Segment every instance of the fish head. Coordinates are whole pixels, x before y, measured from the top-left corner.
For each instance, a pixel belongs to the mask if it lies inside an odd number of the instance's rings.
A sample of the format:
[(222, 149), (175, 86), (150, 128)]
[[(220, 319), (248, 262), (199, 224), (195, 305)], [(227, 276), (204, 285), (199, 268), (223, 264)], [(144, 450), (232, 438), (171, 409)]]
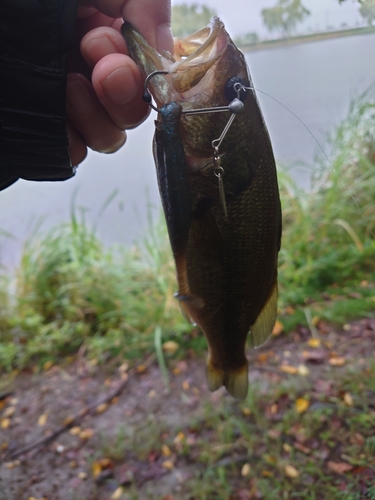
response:
[(150, 80), (149, 89), (155, 100), (158, 108), (169, 102), (175, 101), (180, 103), (184, 109), (227, 105), (236, 95), (232, 88), (228, 87), (228, 82), (235, 77), (248, 86), (250, 81), (244, 56), (241, 51), (237, 48), (226, 31), (223, 23), (218, 17), (214, 17), (206, 27), (185, 38), (174, 38), (174, 55), (167, 52), (158, 53), (131, 24), (125, 22), (122, 28), (122, 33), (127, 43), (130, 55), (139, 67), (145, 78), (154, 71), (167, 71), (167, 75), (157, 75)]

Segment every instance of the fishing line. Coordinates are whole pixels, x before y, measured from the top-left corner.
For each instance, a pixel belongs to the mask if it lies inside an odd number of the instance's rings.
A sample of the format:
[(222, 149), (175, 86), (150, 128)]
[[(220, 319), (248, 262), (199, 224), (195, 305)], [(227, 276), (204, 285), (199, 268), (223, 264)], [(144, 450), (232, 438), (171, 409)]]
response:
[(298, 115), (277, 99), (265, 92), (259, 89), (252, 87), (245, 87), (240, 84), (234, 84), (236, 88), (236, 85), (241, 85), (241, 88), (247, 90), (253, 90), (255, 91), (263, 94), (270, 98), (280, 105), (295, 117), (305, 128), (317, 144), (326, 159), (333, 170), (335, 170), (331, 161), (323, 148), (315, 136), (309, 128)]
[[(300, 122), (317, 144), (324, 157), (333, 171), (336, 172), (336, 169), (321, 144), (310, 129), (298, 115), (276, 98), (264, 91), (254, 87), (248, 87), (238, 80), (233, 84), (232, 89), (237, 93), (237, 99), (233, 99), (228, 106), (220, 106), (209, 108), (191, 109), (183, 110), (182, 112), (188, 119), (188, 116), (196, 114), (224, 112), (228, 111), (232, 113), (232, 115), (220, 138), (214, 141), (213, 145), (214, 149), (218, 140), (219, 147), (224, 137), (236, 114), (240, 113), (243, 108), (243, 103), (241, 97), (241, 92), (248, 90), (258, 92), (268, 97), (284, 108)], [(152, 104), (152, 98), (148, 88), (149, 81), (155, 76), (169, 74), (169, 71), (161, 70), (157, 70), (148, 75), (144, 83), (144, 89), (143, 100), (150, 105), (151, 108), (158, 112), (161, 112), (157, 107)], [(351, 198), (358, 209), (360, 207), (352, 194)], [(223, 190), (222, 182), (220, 185), (221, 177), (220, 175), (219, 180), (220, 193)], [(346, 187), (346, 183), (340, 178), (343, 187)], [(232, 83), (233, 78), (227, 82)], [(222, 205), (225, 211), (225, 204)]]
[[(270, 98), (284, 108), (296, 118), (305, 128), (317, 144), (333, 171), (336, 172), (336, 169), (320, 143), (312, 132), (309, 128), (298, 115), (277, 99), (265, 92), (261, 90), (254, 87), (246, 87), (241, 84), (237, 83), (233, 86), (237, 91), (244, 90), (253, 90), (257, 92), (261, 93)], [(359, 205), (353, 194), (351, 198), (356, 207), (359, 208)], [(346, 188), (346, 184), (343, 179), (340, 179), (342, 186)]]

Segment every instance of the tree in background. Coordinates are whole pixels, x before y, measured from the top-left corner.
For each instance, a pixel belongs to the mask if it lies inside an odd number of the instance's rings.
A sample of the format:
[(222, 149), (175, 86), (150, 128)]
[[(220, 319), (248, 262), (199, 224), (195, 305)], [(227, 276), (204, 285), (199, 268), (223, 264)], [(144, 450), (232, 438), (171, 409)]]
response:
[[(370, 26), (374, 25), (375, 23), (375, 0), (357, 0), (360, 5), (359, 11), (361, 15), (367, 22)], [(340, 4), (347, 0), (339, 0)]]
[(234, 38), (234, 41), (236, 45), (241, 46), (245, 46), (257, 44), (259, 42), (259, 38), (257, 33), (253, 32), (249, 32), (238, 36)]
[(363, 0), (360, 7), (359, 11), (361, 15), (371, 27), (375, 22), (375, 0)]
[(205, 5), (200, 5), (196, 3), (189, 5), (182, 3), (177, 5), (172, 6), (172, 28), (174, 36), (183, 37), (189, 35), (206, 26), (212, 17), (216, 15), (216, 11)]
[(310, 15), (310, 11), (303, 6), (300, 0), (278, 0), (278, 2), (274, 7), (263, 9), (261, 13), (265, 25), (271, 32), (280, 30), (283, 37), (289, 36), (295, 28), (297, 24), (303, 21), (306, 17)]

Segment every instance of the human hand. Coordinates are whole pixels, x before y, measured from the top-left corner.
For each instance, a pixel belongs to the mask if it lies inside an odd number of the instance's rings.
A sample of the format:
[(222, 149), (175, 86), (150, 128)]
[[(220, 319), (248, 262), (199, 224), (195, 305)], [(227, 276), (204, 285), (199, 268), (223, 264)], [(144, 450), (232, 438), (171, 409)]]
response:
[(126, 44), (121, 34), (120, 29), (124, 19), (134, 25), (153, 46), (159, 50), (166, 49), (173, 53), (173, 41), (170, 28), (170, 0), (85, 0), (81, 0), (76, 26), (76, 44), (67, 57), (67, 90), (66, 94), (68, 125), (69, 148), (72, 164), (76, 165), (83, 161), (87, 153), (87, 147), (100, 152), (111, 153), (117, 151), (126, 141), (126, 129), (134, 128), (146, 118), (149, 112), (149, 106), (142, 101), (143, 81), (139, 70), (128, 54)]

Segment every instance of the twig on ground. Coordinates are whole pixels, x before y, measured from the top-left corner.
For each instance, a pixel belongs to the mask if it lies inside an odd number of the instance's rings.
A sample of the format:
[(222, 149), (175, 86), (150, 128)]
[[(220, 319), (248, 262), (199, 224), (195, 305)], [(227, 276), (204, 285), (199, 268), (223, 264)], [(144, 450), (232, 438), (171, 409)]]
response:
[[(84, 417), (95, 412), (96, 408), (103, 404), (107, 403), (120, 394), (126, 386), (129, 377), (128, 377), (121, 381), (118, 387), (104, 397), (100, 399), (95, 403), (81, 410), (67, 422), (52, 433), (52, 434), (11, 453), (9, 458), (14, 459), (34, 449), (37, 449), (54, 441), (59, 436), (77, 424)], [(133, 375), (136, 370), (132, 370), (128, 375)]]

